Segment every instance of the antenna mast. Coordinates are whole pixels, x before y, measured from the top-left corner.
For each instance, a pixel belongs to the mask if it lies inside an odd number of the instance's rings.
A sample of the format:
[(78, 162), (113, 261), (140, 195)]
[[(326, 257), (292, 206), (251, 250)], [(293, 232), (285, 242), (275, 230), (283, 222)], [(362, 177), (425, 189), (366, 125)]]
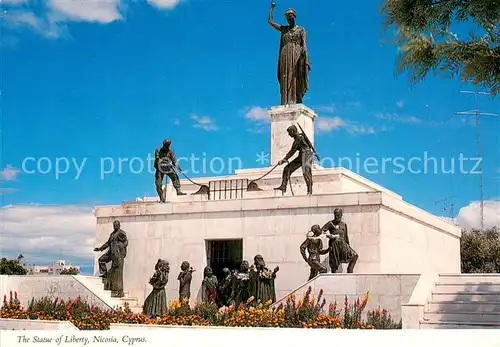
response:
[(475, 109), (473, 110), (464, 111), (456, 112), (456, 115), (475, 115), (476, 137), (476, 141), (478, 156), (480, 160), (479, 165), (479, 178), (480, 200), (480, 220), (481, 230), (485, 229), (484, 228), (484, 202), (483, 179), (482, 160), (482, 156), (480, 126), (480, 116), (500, 117), (498, 114), (490, 113), (480, 112), (478, 106), (478, 95), (489, 95), (491, 94), (486, 92), (470, 91), (459, 91), (462, 93), (469, 94), (473, 94), (475, 98)]

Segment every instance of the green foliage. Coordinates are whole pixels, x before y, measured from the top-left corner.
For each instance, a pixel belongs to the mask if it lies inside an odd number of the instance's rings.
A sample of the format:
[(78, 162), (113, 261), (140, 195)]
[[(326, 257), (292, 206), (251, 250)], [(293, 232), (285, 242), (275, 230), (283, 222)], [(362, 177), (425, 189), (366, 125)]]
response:
[[(411, 82), (416, 83), (424, 79), (430, 71), (445, 73), (452, 78), (459, 77), (463, 80), (481, 86), (495, 95), (500, 91), (500, 5), (499, 0), (384, 0), (381, 10), (385, 18), (385, 29), (396, 27), (395, 42), (400, 48), (400, 53), (397, 65), (397, 74), (409, 70)], [(476, 28), (476, 32), (471, 32), (467, 38), (459, 38), (455, 33), (451, 32), (450, 27), (459, 23), (465, 23), (470, 24)]]
[(5, 259), (7, 258), (2, 258), (0, 262), (0, 275), (25, 275), (29, 272), (28, 271), (22, 264), (21, 266), (20, 260), (24, 258), (22, 257), (24, 256), (20, 255), (15, 259), (11, 260)]
[(80, 271), (76, 268), (74, 267), (72, 267), (68, 269), (63, 269), (60, 273), (60, 275), (78, 275)]
[(461, 248), (461, 268), (462, 273), (500, 273), (500, 230), (496, 227), (484, 230), (463, 230), (460, 244)]
[(386, 309), (383, 309), (379, 307), (375, 310), (369, 311), (367, 315), (367, 324), (375, 327), (375, 329), (402, 329), (402, 321), (396, 323)]

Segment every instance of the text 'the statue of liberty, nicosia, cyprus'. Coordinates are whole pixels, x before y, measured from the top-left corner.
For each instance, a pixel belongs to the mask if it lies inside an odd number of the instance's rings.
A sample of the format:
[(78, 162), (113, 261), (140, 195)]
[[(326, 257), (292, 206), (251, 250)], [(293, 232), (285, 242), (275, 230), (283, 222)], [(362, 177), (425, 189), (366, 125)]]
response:
[(281, 105), (300, 104), (304, 96), (308, 89), (308, 76), (310, 69), (310, 64), (306, 41), (306, 32), (304, 28), (296, 25), (296, 11), (293, 9), (288, 9), (285, 14), (288, 25), (279, 25), (273, 21), (273, 11), (276, 5), (273, 1), (269, 13), (268, 23), (281, 33), (281, 37), (278, 62), (278, 80), (280, 85), (281, 101)]

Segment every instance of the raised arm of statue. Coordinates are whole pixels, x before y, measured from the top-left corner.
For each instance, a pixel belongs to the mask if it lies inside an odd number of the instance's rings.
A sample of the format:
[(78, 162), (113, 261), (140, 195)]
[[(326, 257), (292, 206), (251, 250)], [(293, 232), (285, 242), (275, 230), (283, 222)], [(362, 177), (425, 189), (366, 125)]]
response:
[(270, 25), (274, 28), (279, 31), (281, 31), (281, 25), (278, 24), (273, 21), (273, 11), (276, 5), (277, 4), (273, 1), (270, 8), (268, 20), (269, 25)]

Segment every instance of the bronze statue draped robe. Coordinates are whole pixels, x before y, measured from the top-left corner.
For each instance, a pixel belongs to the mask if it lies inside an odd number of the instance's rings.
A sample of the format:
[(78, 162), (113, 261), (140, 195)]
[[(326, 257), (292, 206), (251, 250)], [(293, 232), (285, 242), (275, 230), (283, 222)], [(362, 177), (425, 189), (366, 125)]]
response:
[(254, 297), (252, 304), (256, 305), (260, 303), (266, 304), (270, 299), (272, 303), (276, 303), (276, 298), (275, 283), (276, 273), (269, 269), (268, 268), (258, 269), (252, 267), (250, 271), (250, 283), (251, 293)]
[(124, 262), (127, 252), (128, 240), (126, 234), (123, 230), (120, 229), (112, 232), (108, 240), (100, 249), (105, 249), (109, 247), (108, 252), (101, 256), (99, 262), (105, 263), (109, 259), (111, 262), (111, 268), (107, 272), (105, 289), (112, 291), (112, 296), (117, 297), (124, 297), (123, 280), (123, 270)]
[(278, 80), (280, 85), (281, 101), (281, 105), (302, 103), (303, 98), (308, 89), (309, 82), (308, 77), (309, 69), (308, 71), (309, 58), (306, 41), (306, 32), (304, 28), (296, 25), (292, 26), (285, 25), (281, 27), (281, 34), (278, 63)]
[(167, 311), (167, 299), (166, 294), (165, 287), (168, 281), (168, 277), (169, 273), (163, 270), (157, 270), (151, 279), (150, 283), (153, 287), (152, 291), (145, 300), (143, 308), (143, 314), (150, 316), (160, 316), (164, 315)]

